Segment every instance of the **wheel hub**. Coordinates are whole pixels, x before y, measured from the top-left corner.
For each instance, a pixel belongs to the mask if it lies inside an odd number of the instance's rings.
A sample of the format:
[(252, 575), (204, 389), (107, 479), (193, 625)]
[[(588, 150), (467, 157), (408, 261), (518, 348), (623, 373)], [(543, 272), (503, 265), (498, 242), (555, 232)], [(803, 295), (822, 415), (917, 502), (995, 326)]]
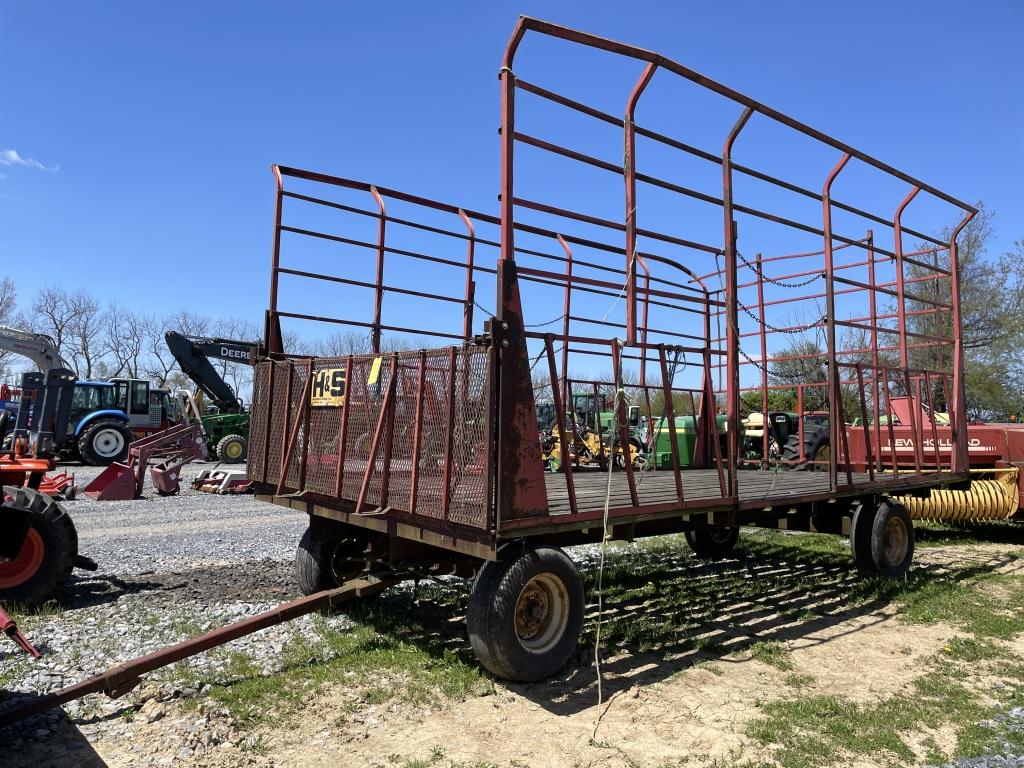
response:
[(552, 573), (542, 573), (535, 576), (523, 587), (516, 602), (514, 618), (516, 635), (522, 647), (532, 653), (545, 653), (560, 641), (568, 624), (569, 616), (569, 596), (567, 587), (559, 577)]
[(17, 557), (10, 561), (0, 563), (0, 589), (9, 589), (20, 585), (32, 578), (42, 565), (45, 557), (45, 544), (37, 529), (31, 528)]
[(112, 429), (105, 429), (98, 432), (93, 442), (93, 446), (96, 452), (104, 458), (119, 455), (123, 449), (124, 443), (123, 435), (119, 431)]
[(522, 639), (530, 639), (536, 635), (548, 613), (548, 599), (543, 590), (533, 586), (524, 591), (517, 604), (516, 611), (516, 628), (518, 636)]
[(884, 555), (889, 566), (898, 566), (906, 556), (909, 544), (909, 534), (903, 521), (897, 518), (890, 518), (886, 523), (884, 549)]

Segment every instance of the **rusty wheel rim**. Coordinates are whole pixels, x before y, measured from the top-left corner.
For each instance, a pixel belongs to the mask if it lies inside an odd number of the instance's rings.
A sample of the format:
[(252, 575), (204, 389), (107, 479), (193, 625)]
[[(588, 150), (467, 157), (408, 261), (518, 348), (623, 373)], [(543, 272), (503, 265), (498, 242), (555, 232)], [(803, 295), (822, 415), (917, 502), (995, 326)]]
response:
[(540, 654), (549, 651), (561, 640), (568, 622), (569, 614), (569, 600), (568, 591), (562, 580), (552, 573), (543, 573), (535, 576), (525, 585), (518, 596), (515, 608), (515, 630), (520, 643), (528, 652)]
[(892, 517), (887, 520), (885, 528), (884, 555), (887, 564), (892, 567), (898, 566), (905, 559), (909, 546), (909, 533), (905, 524), (900, 518)]

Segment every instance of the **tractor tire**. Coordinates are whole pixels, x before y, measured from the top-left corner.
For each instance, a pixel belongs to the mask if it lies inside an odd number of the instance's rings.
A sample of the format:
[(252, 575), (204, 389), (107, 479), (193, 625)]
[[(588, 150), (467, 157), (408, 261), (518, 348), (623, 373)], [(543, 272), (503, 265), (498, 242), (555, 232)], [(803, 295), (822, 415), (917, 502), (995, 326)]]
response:
[(717, 560), (731, 556), (737, 542), (739, 533), (739, 527), (720, 527), (698, 530), (686, 531), (684, 535), (689, 546), (700, 559)]
[(25, 487), (3, 486), (5, 505), (16, 507), (30, 515), (30, 524), (28, 533), (17, 556), (12, 560), (0, 562), (0, 603), (7, 605), (15, 604), (28, 608), (35, 608), (57, 597), (68, 581), (78, 555), (78, 536), (72, 520), (56, 501), (46, 495)]
[(871, 529), (870, 552), (879, 575), (885, 577), (899, 579), (904, 578), (910, 567), (914, 552), (914, 531), (911, 517), (905, 507), (891, 500), (888, 500), (879, 505)]
[(803, 459), (801, 459), (801, 452), (800, 437), (798, 432), (791, 433), (788, 437), (781, 454), (782, 461), (784, 468), (803, 470), (827, 469), (827, 466), (820, 467), (812, 462), (826, 460), (830, 449), (830, 437), (828, 428), (820, 427), (807, 427), (804, 432)]
[(474, 653), (483, 667), (496, 676), (510, 681), (529, 682), (547, 678), (562, 668), (575, 651), (583, 620), (585, 599), (582, 582), (575, 566), (562, 550), (552, 547), (540, 547), (515, 554), (502, 560), (485, 563), (474, 582), (467, 609), (467, 630)]
[(132, 431), (127, 424), (113, 419), (101, 419), (88, 425), (77, 440), (78, 454), (84, 462), (93, 466), (107, 466), (116, 461), (124, 462), (127, 458), (130, 444), (135, 439)]
[(216, 446), (216, 457), (221, 463), (232, 464), (242, 463), (247, 459), (247, 439), (241, 435), (235, 434), (229, 434), (221, 439)]
[(371, 542), (367, 536), (358, 535), (358, 529), (313, 517), (302, 537), (296, 551), (295, 572), (299, 586), (304, 595), (310, 595), (317, 592), (338, 587), (347, 581), (357, 577), (366, 570), (366, 549)]

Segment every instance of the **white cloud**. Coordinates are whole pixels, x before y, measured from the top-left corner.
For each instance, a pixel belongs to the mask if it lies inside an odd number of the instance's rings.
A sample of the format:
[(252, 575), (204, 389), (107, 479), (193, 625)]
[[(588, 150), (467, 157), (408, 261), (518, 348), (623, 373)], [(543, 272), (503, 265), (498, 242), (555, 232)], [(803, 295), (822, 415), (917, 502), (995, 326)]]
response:
[(5, 148), (0, 150), (0, 165), (7, 166), (21, 166), (51, 172), (56, 172), (60, 169), (58, 165), (48, 166), (33, 158), (22, 157), (16, 150)]

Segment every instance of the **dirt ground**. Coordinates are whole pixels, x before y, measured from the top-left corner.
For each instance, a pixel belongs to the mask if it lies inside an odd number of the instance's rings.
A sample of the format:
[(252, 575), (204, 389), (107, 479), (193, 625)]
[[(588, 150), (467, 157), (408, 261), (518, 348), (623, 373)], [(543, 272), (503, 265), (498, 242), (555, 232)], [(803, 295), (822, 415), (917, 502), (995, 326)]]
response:
[[(856, 577), (849, 572), (795, 559), (708, 566), (695, 564), (685, 578), (714, 586), (726, 576), (749, 578), (776, 585), (764, 591), (712, 593), (713, 618), (701, 622), (696, 636), (715, 639), (714, 653), (692, 643), (645, 650), (617, 642), (603, 662), (600, 704), (592, 649), (581, 651), (558, 678), (535, 684), (510, 686), (496, 681), (480, 694), (413, 703), (400, 697), (368, 698), (366, 681), (331, 680), (300, 701), (289, 715), (244, 728), (211, 701), (161, 695), (159, 687), (145, 685), (122, 713), (63, 722), (54, 737), (18, 750), (9, 765), (206, 766), (377, 766), (391, 768), (508, 766), (537, 768), (774, 765), (772, 748), (749, 737), (749, 723), (762, 714), (763, 704), (791, 696), (797, 685), (801, 695), (825, 694), (868, 705), (909, 690), (932, 658), (963, 630), (942, 622), (909, 623), (893, 603), (849, 601), (847, 594)], [(1020, 574), (1024, 545), (968, 543), (919, 549), (916, 567), (939, 576), (956, 567), (976, 573)], [(926, 760), (925, 740), (950, 755), (956, 744), (955, 729), (936, 728), (909, 735), (918, 764)], [(785, 657), (784, 665), (754, 652), (750, 642), (765, 641)], [(446, 614), (438, 631), (460, 635), (461, 616)], [(895, 764), (889, 756), (845, 762), (862, 767)], [(625, 606), (623, 612), (657, 611), (659, 604), (639, 601)], [(1017, 637), (1006, 645), (1024, 652), (1024, 643)], [(395, 685), (395, 677), (381, 677), (381, 685)], [(990, 586), (996, 598), (1001, 586)]]

